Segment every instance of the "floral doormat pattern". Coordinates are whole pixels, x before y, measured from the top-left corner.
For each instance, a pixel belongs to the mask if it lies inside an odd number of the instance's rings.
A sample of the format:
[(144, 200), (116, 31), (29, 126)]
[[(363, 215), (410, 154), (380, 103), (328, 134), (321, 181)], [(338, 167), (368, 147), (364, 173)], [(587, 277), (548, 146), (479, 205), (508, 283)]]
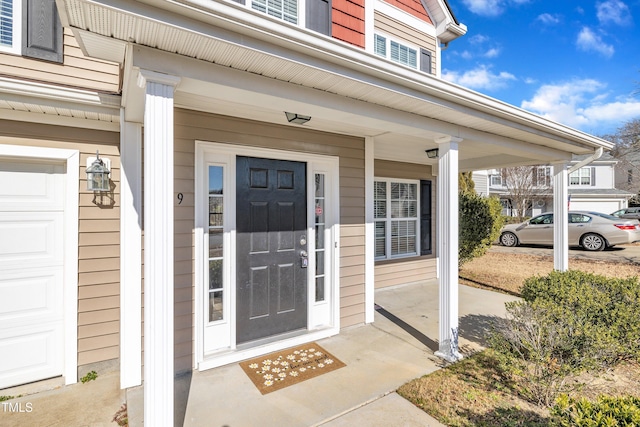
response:
[(312, 343), (270, 354), (239, 363), (241, 367), (262, 394), (266, 394), (346, 366), (344, 363), (315, 343)]

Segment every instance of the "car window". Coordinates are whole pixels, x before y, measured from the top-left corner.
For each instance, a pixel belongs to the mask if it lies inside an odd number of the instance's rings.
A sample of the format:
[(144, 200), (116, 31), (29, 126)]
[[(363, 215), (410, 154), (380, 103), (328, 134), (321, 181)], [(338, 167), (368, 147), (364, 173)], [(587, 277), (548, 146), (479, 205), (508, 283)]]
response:
[(598, 212), (589, 212), (589, 214), (611, 220), (618, 221), (620, 220), (620, 218), (615, 216)]
[(588, 216), (583, 214), (582, 214), (573, 213), (569, 214), (569, 223), (586, 223), (590, 221), (592, 219)]
[(553, 215), (551, 214), (545, 214), (533, 218), (528, 222), (533, 225), (546, 224), (552, 224), (553, 222)]
[(624, 214), (626, 210), (624, 209), (620, 209), (622, 210), (618, 210), (610, 214), (613, 216), (616, 216), (617, 217), (622, 214)]

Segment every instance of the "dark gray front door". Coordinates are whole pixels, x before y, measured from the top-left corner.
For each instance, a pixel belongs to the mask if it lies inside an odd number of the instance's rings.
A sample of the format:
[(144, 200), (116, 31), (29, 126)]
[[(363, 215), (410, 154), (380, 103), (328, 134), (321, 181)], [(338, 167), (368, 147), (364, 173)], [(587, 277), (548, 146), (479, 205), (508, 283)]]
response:
[(238, 156), (237, 161), (237, 242), (236, 343), (242, 343), (307, 327), (307, 270), (303, 258), (307, 250), (306, 167), (306, 163), (245, 157)]

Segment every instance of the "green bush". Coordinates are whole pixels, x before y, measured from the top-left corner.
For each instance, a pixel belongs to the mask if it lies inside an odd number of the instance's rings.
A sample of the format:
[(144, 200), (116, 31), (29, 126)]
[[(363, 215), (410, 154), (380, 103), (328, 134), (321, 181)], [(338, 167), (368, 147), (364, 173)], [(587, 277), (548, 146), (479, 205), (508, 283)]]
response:
[(501, 367), (507, 376), (520, 386), (522, 396), (538, 404), (550, 405), (559, 392), (567, 391), (564, 383), (569, 376), (588, 370), (595, 370), (612, 365), (623, 359), (640, 360), (640, 284), (637, 278), (622, 279), (608, 278), (578, 271), (559, 272), (555, 271), (546, 276), (530, 278), (526, 280), (522, 291), (523, 301), (507, 303), (507, 318), (498, 322), (489, 337), (490, 346), (495, 350)]
[(560, 427), (597, 427), (630, 426), (640, 426), (640, 398), (631, 396), (619, 397), (613, 397), (603, 396), (593, 402), (583, 398), (579, 399), (568, 398), (566, 395), (562, 395), (557, 401), (551, 412), (553, 418), (552, 425)]
[(609, 365), (620, 359), (631, 359), (640, 360), (640, 280), (636, 277), (624, 279), (609, 278), (579, 271), (559, 272), (555, 271), (546, 276), (529, 278), (525, 281), (522, 291), (522, 298), (529, 303), (553, 304), (561, 308), (551, 320), (564, 324), (572, 343), (572, 350), (583, 355), (585, 368), (601, 365)]
[(493, 241), (497, 240), (502, 224), (502, 219), (501, 212), (502, 208), (498, 199), (493, 197), (489, 198), (480, 196), (471, 191), (464, 191), (459, 193), (459, 267), (472, 259), (483, 255), (491, 245)]

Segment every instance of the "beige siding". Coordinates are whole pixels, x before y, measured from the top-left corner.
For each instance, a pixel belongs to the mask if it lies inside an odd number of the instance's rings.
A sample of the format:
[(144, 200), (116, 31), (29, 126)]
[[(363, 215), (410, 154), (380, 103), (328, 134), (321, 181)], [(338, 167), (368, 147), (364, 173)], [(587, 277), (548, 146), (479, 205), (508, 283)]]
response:
[(341, 279), (341, 323), (342, 327), (364, 322), (364, 143), (362, 139), (318, 132), (301, 128), (254, 122), (234, 118), (178, 109), (175, 113), (175, 178), (176, 192), (182, 192), (184, 196), (182, 204), (175, 207), (175, 248), (176, 311), (175, 332), (176, 372), (191, 370), (193, 362), (194, 282), (194, 158), (195, 140), (222, 142), (239, 145), (295, 151), (296, 152), (338, 156), (340, 165), (341, 245), (342, 256), (340, 273)]
[(424, 33), (405, 23), (396, 20), (375, 10), (374, 21), (374, 25), (375, 31), (381, 31), (409, 44), (423, 48), (431, 52), (431, 66), (432, 74), (436, 75), (436, 39), (428, 34)]
[[(119, 265), (120, 261), (119, 222), (119, 188), (120, 182), (119, 137), (118, 133), (0, 120), (0, 144), (7, 144), (40, 147), (75, 149), (80, 151), (79, 213), (78, 306), (78, 366), (119, 358)], [(113, 192), (105, 195), (100, 206), (95, 203), (93, 192), (86, 192), (86, 177), (85, 170), (87, 157), (94, 156), (97, 149), (103, 157), (111, 158)]]
[(0, 75), (48, 83), (60, 84), (77, 88), (90, 89), (107, 93), (119, 93), (119, 64), (108, 62), (86, 57), (82, 53), (78, 44), (70, 30), (64, 29), (63, 64), (42, 61), (15, 55), (0, 53)]
[(394, 260), (377, 261), (375, 265), (375, 289), (404, 284), (414, 283), (420, 281), (436, 279), (436, 265), (435, 252), (436, 242), (435, 238), (436, 198), (436, 179), (431, 173), (431, 166), (396, 162), (381, 160), (375, 160), (374, 167), (374, 177), (385, 178), (408, 179), (421, 180), (432, 180), (432, 228), (431, 232), (432, 238), (432, 255)]

